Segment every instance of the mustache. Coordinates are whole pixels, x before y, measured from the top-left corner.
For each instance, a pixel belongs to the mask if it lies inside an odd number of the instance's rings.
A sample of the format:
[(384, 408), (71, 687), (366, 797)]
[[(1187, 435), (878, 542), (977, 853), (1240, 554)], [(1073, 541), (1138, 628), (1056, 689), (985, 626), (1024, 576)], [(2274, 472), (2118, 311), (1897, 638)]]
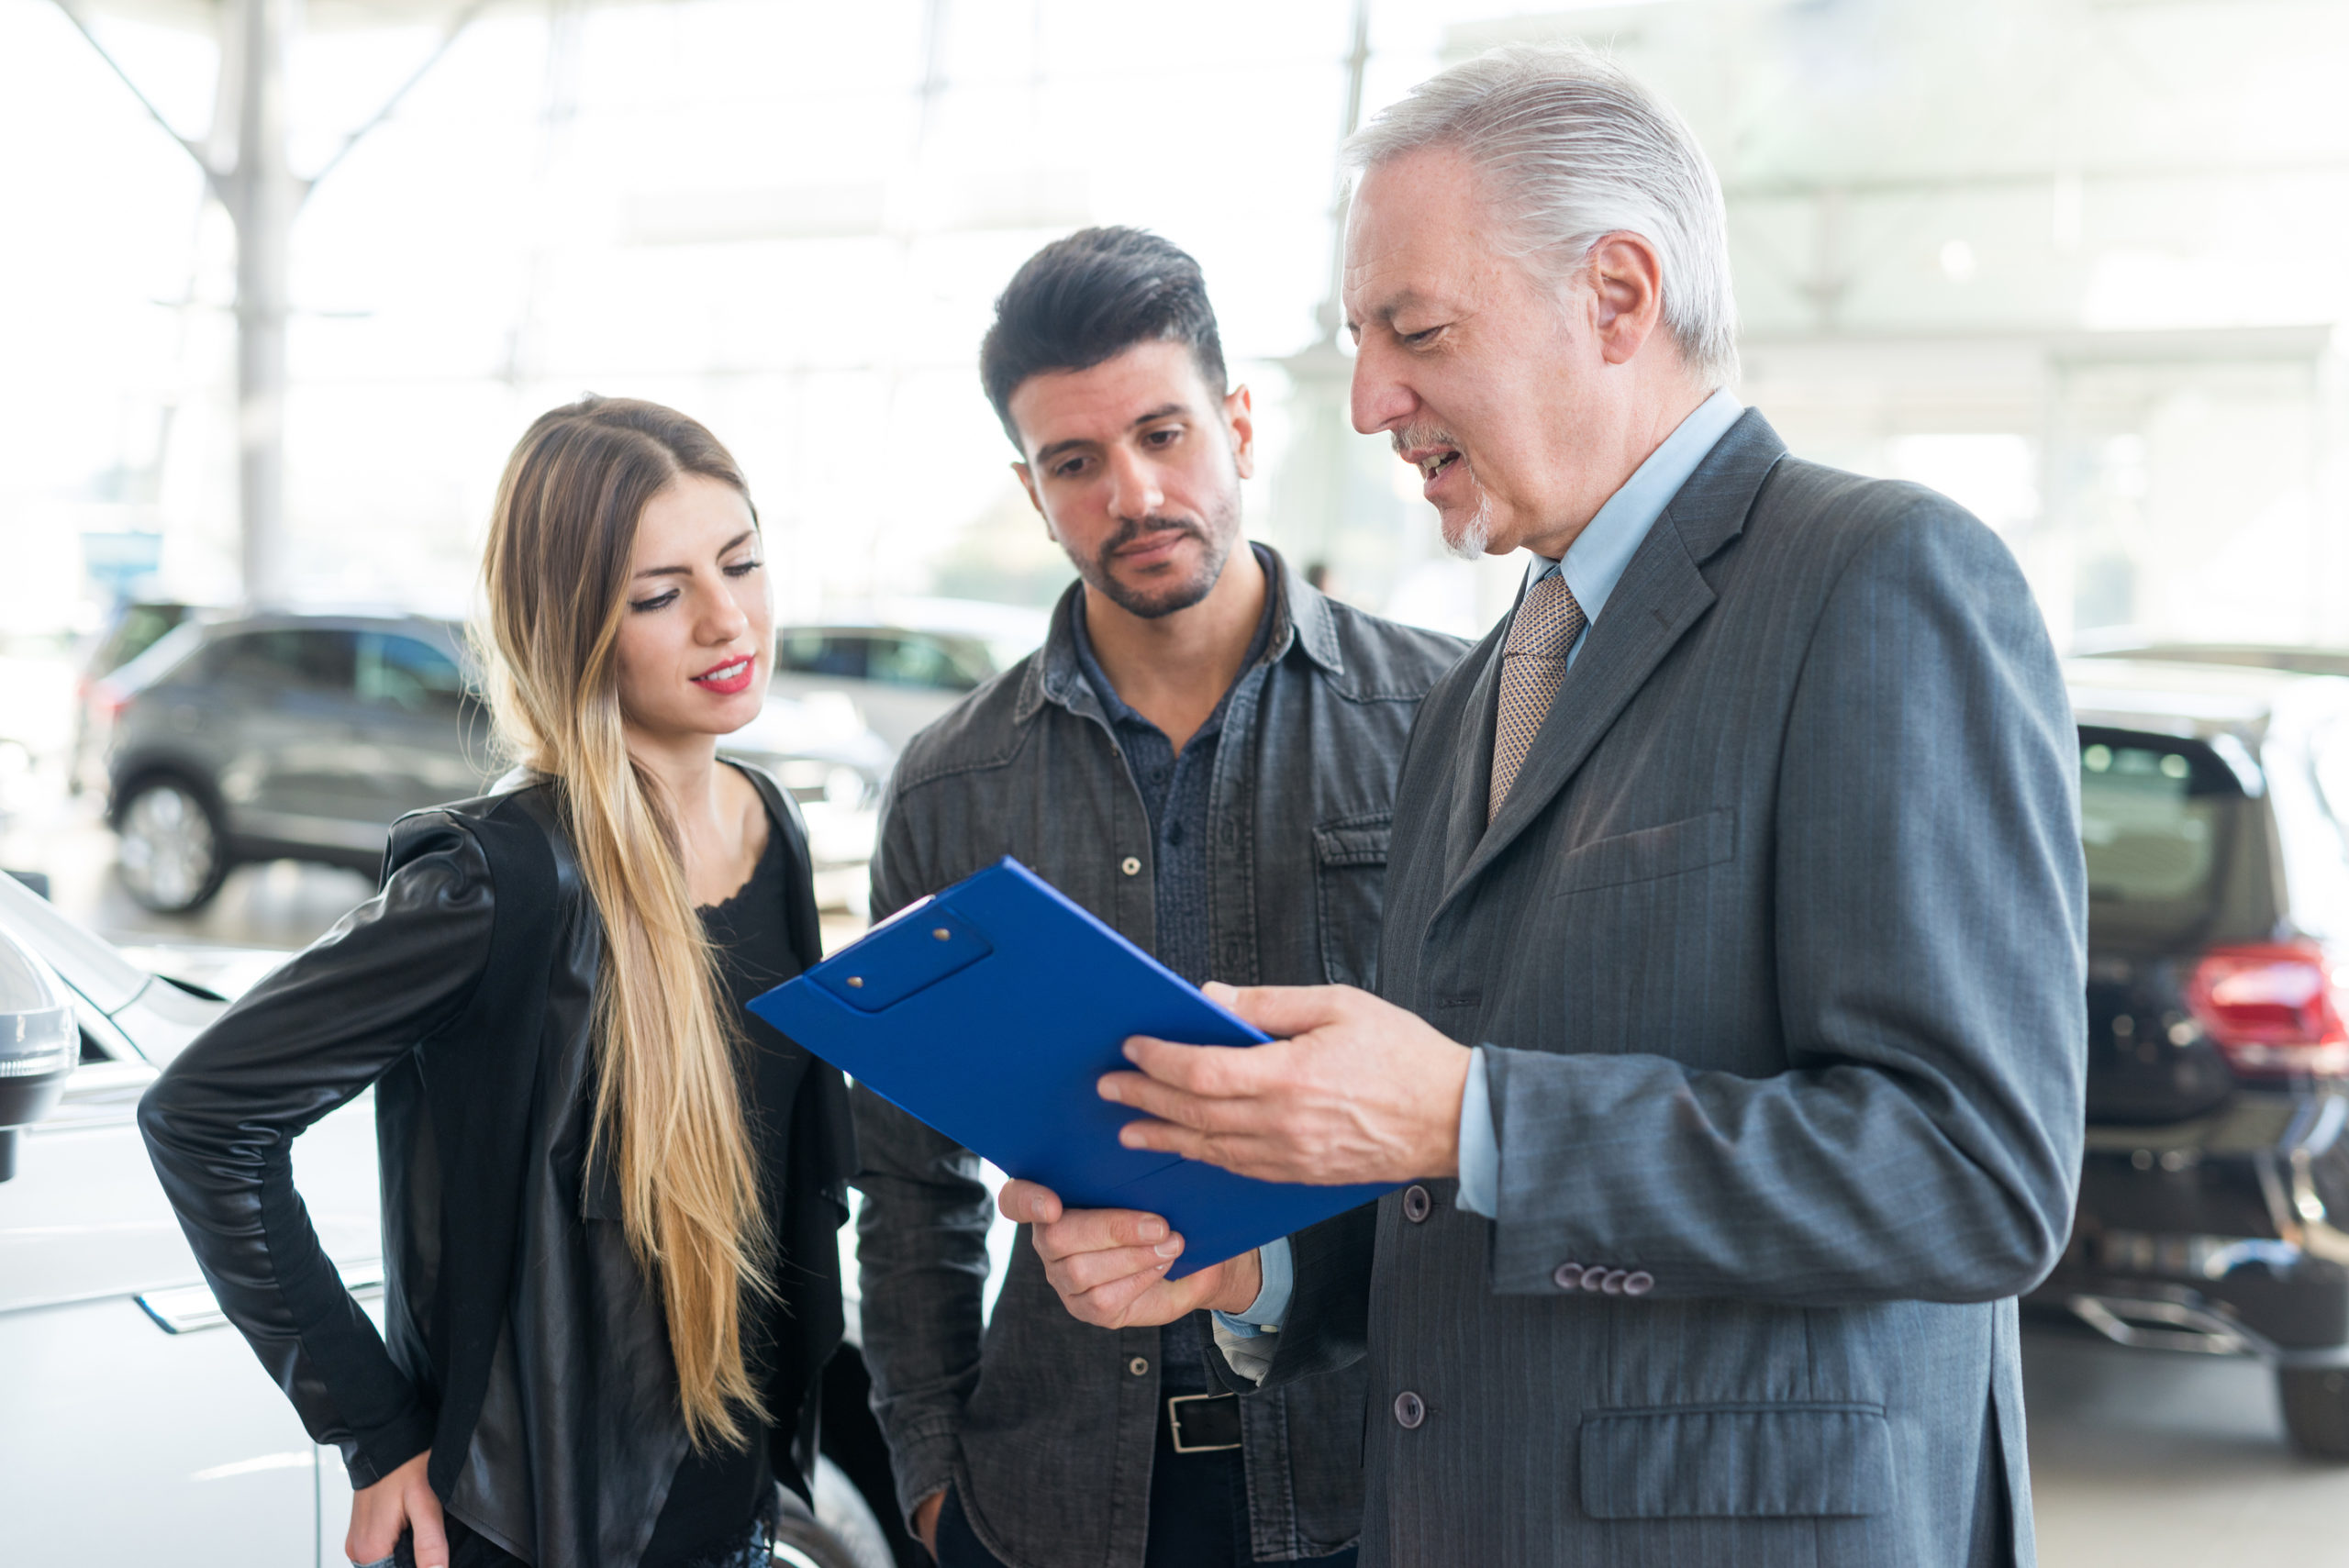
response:
[(1418, 425), (1402, 428), (1391, 433), (1392, 449), (1399, 458), (1410, 450), (1441, 447), (1464, 451), (1464, 448), (1453, 434), (1442, 427), (1431, 425)]
[(1203, 524), (1190, 518), (1160, 515), (1124, 518), (1118, 532), (1100, 548), (1099, 556), (1105, 561), (1124, 548), (1147, 536), (1169, 532), (1185, 534), (1204, 543), (1211, 542)]

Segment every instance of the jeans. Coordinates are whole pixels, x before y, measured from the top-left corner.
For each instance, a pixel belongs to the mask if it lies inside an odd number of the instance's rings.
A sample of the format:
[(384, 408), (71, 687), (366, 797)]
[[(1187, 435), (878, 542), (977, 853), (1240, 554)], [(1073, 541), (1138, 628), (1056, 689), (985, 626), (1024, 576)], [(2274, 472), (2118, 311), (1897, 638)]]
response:
[[(1163, 1404), (1150, 1485), (1150, 1522), (1144, 1568), (1355, 1568), (1355, 1548), (1319, 1558), (1264, 1562), (1252, 1556), (1243, 1464), (1240, 1450), (1177, 1454)], [(954, 1487), (948, 1488), (937, 1525), (937, 1568), (1008, 1568), (975, 1535)]]

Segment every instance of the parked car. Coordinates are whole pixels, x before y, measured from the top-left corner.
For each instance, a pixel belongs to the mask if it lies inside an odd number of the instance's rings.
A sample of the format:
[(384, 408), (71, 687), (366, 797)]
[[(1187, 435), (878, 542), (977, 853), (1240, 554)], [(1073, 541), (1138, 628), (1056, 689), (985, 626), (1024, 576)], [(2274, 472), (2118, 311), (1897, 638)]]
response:
[(2258, 1358), (2274, 1368), (2290, 1440), (2310, 1456), (2349, 1461), (2349, 680), (2253, 667), (2095, 658), (2067, 667), (2080, 740), (2083, 832), (2089, 888), (2087, 1143), (2075, 1229), (2061, 1262), (2025, 1307), (2067, 1317), (2125, 1346)]
[[(226, 1006), (217, 994), (150, 973), (6, 876), (0, 878), (0, 1126), (16, 1156), (13, 1179), (0, 1180), (0, 1365), (7, 1368), (6, 1419), (0, 1421), (0, 1562), (128, 1567), (153, 1560), (160, 1540), (174, 1564), (339, 1562), (351, 1496), (338, 1452), (312, 1445), (281, 1391), (218, 1310), (155, 1177), (133, 1120), (137, 1101), (157, 1073)], [(789, 1498), (778, 1562), (804, 1568), (909, 1568), (927, 1560), (898, 1523), (885, 1446), (870, 1412), (852, 1299), (850, 1340), (828, 1370), (814, 1514)], [(383, 1284), (372, 1095), (316, 1124), (295, 1146), (295, 1168), (310, 1219), (346, 1284), (379, 1318)], [(253, 966), (215, 962), (214, 973)]]
[(124, 695), (122, 686), (106, 679), (140, 655), (168, 633), (201, 612), (196, 606), (173, 600), (129, 601), (117, 609), (90, 647), (76, 677), (74, 727), (67, 773), (69, 794), (105, 788), (104, 761), (114, 718)]
[[(191, 616), (101, 681), (112, 716), (106, 765), (121, 882), (138, 903), (162, 913), (200, 908), (239, 862), (289, 858), (376, 871), (391, 823), (408, 810), (479, 793), (501, 772), (458, 627), (422, 617), (280, 613), (240, 617)], [(776, 697), (729, 751), (774, 770), (807, 810), (819, 877), (836, 903), (862, 908), (863, 865), (872, 851), (874, 815), (891, 754), (841, 696)]]
[(1043, 612), (1012, 606), (941, 599), (911, 599), (879, 606), (885, 613), (869, 620), (853, 616), (821, 624), (787, 626), (778, 630), (774, 690), (787, 697), (838, 694), (852, 703), (863, 723), (880, 735), (894, 755), (917, 732), (1042, 640), (1047, 617)]
[(378, 866), (390, 823), (408, 809), (478, 793), (492, 771), (484, 711), (470, 694), (460, 634), (451, 624), (417, 617), (284, 614), (188, 619), (106, 679), (121, 692), (108, 748), (109, 819), (119, 836), (118, 867), (126, 889), (144, 906), (167, 913), (193, 910), (212, 898), (229, 870), (241, 862), (292, 858), (348, 866), (372, 874)]

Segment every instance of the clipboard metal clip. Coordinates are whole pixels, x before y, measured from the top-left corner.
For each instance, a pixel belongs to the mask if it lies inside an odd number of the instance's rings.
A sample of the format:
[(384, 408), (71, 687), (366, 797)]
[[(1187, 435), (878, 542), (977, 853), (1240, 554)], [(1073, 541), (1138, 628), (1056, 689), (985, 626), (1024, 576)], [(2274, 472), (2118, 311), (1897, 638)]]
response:
[(909, 907), (807, 975), (839, 1002), (863, 1013), (878, 1013), (990, 956), (994, 947), (974, 926), (941, 903), (925, 900), (918, 917)]

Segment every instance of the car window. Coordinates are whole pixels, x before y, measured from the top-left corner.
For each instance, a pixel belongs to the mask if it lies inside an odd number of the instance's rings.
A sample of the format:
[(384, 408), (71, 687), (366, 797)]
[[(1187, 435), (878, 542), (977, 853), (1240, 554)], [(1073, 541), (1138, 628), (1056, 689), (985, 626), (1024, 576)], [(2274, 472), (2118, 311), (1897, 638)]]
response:
[(778, 639), (776, 667), (779, 672), (848, 679), (864, 679), (868, 673), (868, 638), (862, 634), (829, 633), (809, 628), (785, 631)]
[(2090, 894), (2092, 935), (2150, 934), (2199, 925), (2215, 913), (2224, 856), (2243, 799), (2241, 784), (2210, 750), (2198, 743), (2128, 731), (2082, 728), (2080, 762), (2083, 846)]
[(357, 651), (356, 688), (361, 700), (418, 714), (455, 715), (462, 705), (465, 682), (458, 664), (440, 650), (412, 637), (370, 632), (360, 636)]
[(93, 660), (89, 673), (94, 677), (110, 673), (139, 655), (184, 619), (188, 612), (185, 606), (163, 603), (145, 604), (134, 603), (125, 607), (121, 617)]
[(215, 679), (239, 684), (340, 695), (351, 693), (354, 685), (357, 634), (349, 630), (315, 628), (275, 628), (233, 634), (221, 639), (206, 657), (206, 673)]
[(953, 661), (941, 645), (928, 639), (907, 637), (876, 637), (872, 640), (867, 678), (887, 684), (953, 692), (972, 691), (977, 683)]

